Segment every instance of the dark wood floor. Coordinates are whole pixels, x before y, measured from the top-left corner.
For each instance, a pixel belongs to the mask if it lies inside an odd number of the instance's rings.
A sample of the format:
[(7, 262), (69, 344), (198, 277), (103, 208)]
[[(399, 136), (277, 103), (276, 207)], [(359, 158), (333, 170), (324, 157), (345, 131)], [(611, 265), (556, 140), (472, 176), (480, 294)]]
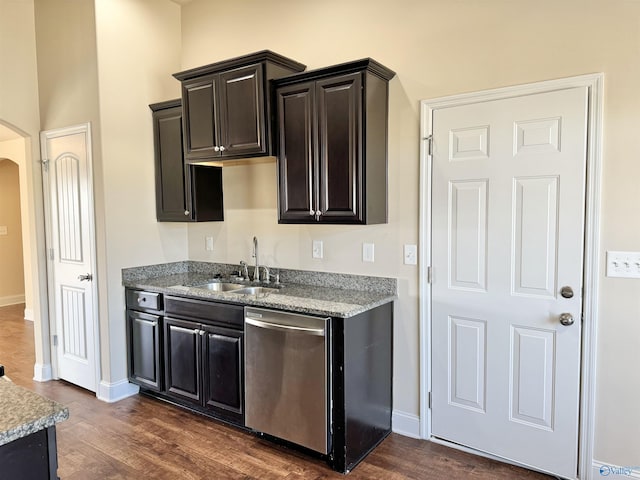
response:
[[(59, 473), (61, 480), (114, 479), (319, 479), (337, 479), (345, 477), (330, 470), (323, 462), (275, 445), (232, 427), (181, 410), (173, 406), (141, 396), (132, 397), (113, 404), (102, 403), (91, 393), (62, 381), (40, 383), (32, 381), (34, 357), (33, 323), (23, 320), (24, 304), (0, 308), (0, 364), (5, 365), (7, 374), (14, 382), (68, 406), (71, 418), (57, 426)], [(429, 442), (392, 434), (345, 478), (353, 480), (431, 479), (435, 480), (466, 479), (546, 479), (550, 477), (462, 452)]]

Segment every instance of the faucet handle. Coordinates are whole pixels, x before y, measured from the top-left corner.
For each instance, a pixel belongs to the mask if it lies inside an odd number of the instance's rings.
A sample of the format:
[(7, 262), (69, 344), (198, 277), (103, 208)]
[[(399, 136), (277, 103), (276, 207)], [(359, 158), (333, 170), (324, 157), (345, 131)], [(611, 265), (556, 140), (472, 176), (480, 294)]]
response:
[(275, 269), (275, 273), (270, 273), (269, 269), (265, 267), (265, 278), (264, 283), (270, 283), (270, 278), (275, 278), (274, 284), (276, 285), (280, 285), (279, 273), (279, 269)]

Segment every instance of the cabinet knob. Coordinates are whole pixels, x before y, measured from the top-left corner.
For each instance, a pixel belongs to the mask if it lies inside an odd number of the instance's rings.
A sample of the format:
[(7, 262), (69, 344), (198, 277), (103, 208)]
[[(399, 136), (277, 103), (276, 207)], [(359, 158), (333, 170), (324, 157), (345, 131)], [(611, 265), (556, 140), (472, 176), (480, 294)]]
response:
[(204, 336), (205, 332), (204, 330), (199, 330), (199, 334), (200, 336)]
[(215, 152), (219, 152), (220, 151), (220, 147), (218, 146), (214, 146), (213, 148)]
[(189, 210), (185, 210), (184, 213), (185, 216), (189, 216), (190, 215), (190, 211)]
[(312, 217), (313, 216), (315, 215), (315, 211), (312, 209), (310, 209), (309, 213)]
[(219, 149), (220, 152), (224, 152), (226, 150), (224, 146), (220, 146)]

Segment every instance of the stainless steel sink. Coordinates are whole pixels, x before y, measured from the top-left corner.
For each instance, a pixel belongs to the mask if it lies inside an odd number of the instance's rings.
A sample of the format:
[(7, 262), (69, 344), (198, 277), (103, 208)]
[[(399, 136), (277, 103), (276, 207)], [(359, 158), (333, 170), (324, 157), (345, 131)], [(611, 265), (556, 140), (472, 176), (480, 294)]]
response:
[(247, 286), (246, 285), (224, 282), (209, 282), (211, 283), (202, 284), (193, 286), (193, 288), (200, 288), (219, 292), (236, 291), (243, 288)]
[(234, 290), (233, 293), (240, 294), (264, 294), (269, 293), (278, 292), (278, 289), (259, 286), (253, 287), (246, 287), (238, 290)]

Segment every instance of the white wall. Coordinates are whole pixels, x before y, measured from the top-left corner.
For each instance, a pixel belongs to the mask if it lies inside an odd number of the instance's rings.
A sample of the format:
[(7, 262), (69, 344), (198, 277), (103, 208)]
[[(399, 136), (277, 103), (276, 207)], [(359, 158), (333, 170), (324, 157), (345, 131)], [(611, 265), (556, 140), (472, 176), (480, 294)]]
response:
[[(264, 260), (272, 265), (398, 277), (401, 293), (395, 307), (394, 384), (394, 408), (416, 416), (419, 410), (419, 366), (418, 269), (402, 265), (402, 244), (418, 241), (419, 100), (459, 93), (596, 72), (605, 72), (605, 142), (602, 217), (602, 250), (640, 250), (640, 228), (638, 218), (640, 163), (640, 145), (631, 142), (638, 127), (640, 71), (640, 3), (621, 0), (546, 0), (506, 1), (384, 0), (327, 0), (320, 2), (289, 0), (246, 0), (242, 2), (195, 0), (182, 8), (183, 69), (268, 48), (315, 68), (370, 56), (398, 73), (390, 85), (389, 146), (389, 224), (381, 226), (348, 227), (336, 226), (285, 226), (276, 224), (275, 165), (224, 168), (226, 220), (223, 224), (205, 224), (189, 226), (189, 258), (233, 262), (249, 258), (251, 236), (260, 238)], [(599, 320), (598, 396), (595, 458), (618, 465), (637, 465), (640, 460), (640, 377), (635, 373), (640, 362), (640, 302), (640, 281), (601, 277)], [(376, 263), (367, 265), (360, 261), (362, 241), (375, 242)], [(311, 259), (311, 239), (325, 240), (325, 260)], [(204, 235), (215, 237), (214, 252), (204, 251)]]
[(5, 155), (18, 163), (19, 168), (21, 199), (21, 213), (25, 274), (26, 313), (33, 317), (34, 325), (36, 364), (36, 379), (41, 377), (39, 368), (49, 363), (48, 326), (42, 319), (47, 319), (46, 286), (46, 263), (45, 254), (42, 197), (42, 181), (39, 163), (39, 121), (35, 33), (33, 0), (0, 0), (0, 63), (2, 70), (0, 77), (0, 122), (17, 132), (18, 151), (11, 156)]
[(184, 260), (187, 252), (187, 232), (184, 224), (158, 223), (155, 218), (155, 197), (153, 143), (150, 103), (176, 98), (180, 95), (179, 84), (170, 74), (180, 70), (181, 37), (180, 32), (180, 6), (168, 0), (95, 0), (95, 6), (101, 135), (102, 181), (103, 188), (102, 209), (97, 212), (97, 221), (102, 225), (103, 237), (99, 242), (100, 285), (101, 342), (103, 350), (103, 381), (113, 383), (126, 379), (126, 357), (124, 295), (121, 279), (121, 268), (148, 264)]

